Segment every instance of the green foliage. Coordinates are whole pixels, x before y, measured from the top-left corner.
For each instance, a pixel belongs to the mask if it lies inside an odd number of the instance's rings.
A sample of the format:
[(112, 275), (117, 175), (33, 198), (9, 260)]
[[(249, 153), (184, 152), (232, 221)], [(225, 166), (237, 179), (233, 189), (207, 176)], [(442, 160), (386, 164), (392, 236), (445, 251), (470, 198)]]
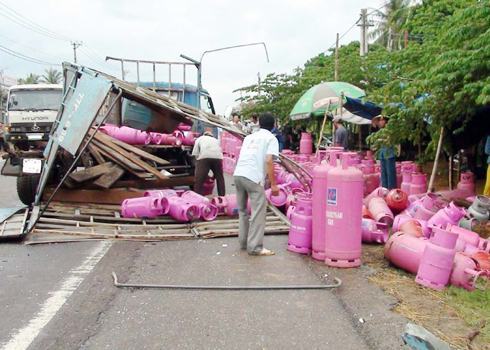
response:
[(18, 82), (20, 84), (38, 84), (40, 81), (40, 76), (32, 73), (30, 73), (25, 79), (21, 78)]
[(61, 82), (62, 78), (62, 73), (59, 71), (55, 69), (51, 68), (45, 70), (45, 74), (42, 77), (42, 81), (46, 83), (53, 84), (58, 84)]
[[(352, 42), (339, 48), (339, 80), (359, 86), (366, 91), (368, 99), (383, 106), (383, 114), (391, 118), (385, 130), (370, 137), (372, 144), (378, 146), (387, 140), (395, 144), (407, 142), (426, 150), (426, 157), (433, 154), (441, 126), (449, 132), (454, 124), (466, 120), (478, 107), (490, 104), (490, 0), (425, 0), (421, 4), (408, 8), (401, 6), (407, 2), (400, 1), (398, 13), (386, 11), (386, 25), (393, 25), (398, 33), (408, 30), (409, 36), (409, 47), (391, 52), (381, 45), (370, 45), (368, 57), (359, 57), (359, 42)], [(308, 88), (321, 82), (334, 80), (334, 69), (335, 65), (333, 51), (313, 57), (291, 74), (269, 74), (260, 85), (254, 85), (244, 89), (245, 95), (242, 100), (245, 104), (244, 112), (246, 116), (254, 112), (271, 111), (277, 115), (285, 122), (289, 120), (288, 116), (295, 103)]]

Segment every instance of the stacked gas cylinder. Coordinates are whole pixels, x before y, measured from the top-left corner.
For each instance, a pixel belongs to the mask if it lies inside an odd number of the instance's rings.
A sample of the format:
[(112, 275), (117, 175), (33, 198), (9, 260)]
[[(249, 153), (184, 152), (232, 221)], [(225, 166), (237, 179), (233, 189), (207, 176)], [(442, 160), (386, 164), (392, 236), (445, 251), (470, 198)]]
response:
[[(145, 192), (143, 197), (131, 198), (123, 201), (121, 207), (121, 213), (123, 217), (130, 218), (154, 218), (167, 215), (179, 222), (187, 222), (201, 219), (205, 221), (211, 221), (217, 218), (218, 212), (218, 207), (213, 204), (210, 199), (190, 190), (186, 191), (178, 191), (171, 189), (165, 189), (161, 190), (152, 190)], [(208, 188), (211, 185), (207, 184)]]
[(223, 153), (223, 169), (224, 173), (229, 174), (233, 174), (243, 141), (232, 134), (228, 132), (224, 131), (220, 133), (220, 143)]
[(148, 132), (124, 126), (119, 127), (111, 124), (106, 124), (100, 127), (100, 131), (101, 131), (116, 139), (132, 145), (145, 145), (150, 144), (174, 146), (178, 147), (183, 145), (188, 146), (194, 145), (195, 140), (199, 135), (191, 130), (191, 126), (181, 123), (180, 123), (175, 131), (169, 134), (152, 132)]

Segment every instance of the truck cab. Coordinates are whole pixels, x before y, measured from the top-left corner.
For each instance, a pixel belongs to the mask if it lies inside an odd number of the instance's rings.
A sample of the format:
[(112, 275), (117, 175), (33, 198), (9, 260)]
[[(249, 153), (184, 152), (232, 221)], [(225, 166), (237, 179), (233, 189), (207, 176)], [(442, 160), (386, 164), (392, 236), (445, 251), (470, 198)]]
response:
[(28, 150), (32, 143), (38, 141), (47, 141), (49, 138), (49, 134), (61, 103), (63, 86), (56, 84), (28, 84), (24, 85), (16, 85), (9, 88), (7, 100), (7, 107), (4, 126), (4, 136), (5, 142), (21, 149)]

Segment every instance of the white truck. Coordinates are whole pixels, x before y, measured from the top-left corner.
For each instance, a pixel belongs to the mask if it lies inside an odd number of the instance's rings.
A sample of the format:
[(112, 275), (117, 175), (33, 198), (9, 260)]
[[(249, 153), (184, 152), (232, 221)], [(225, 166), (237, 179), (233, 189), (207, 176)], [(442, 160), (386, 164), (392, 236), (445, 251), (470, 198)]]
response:
[(41, 170), (43, 156), (42, 152), (48, 140), (52, 125), (56, 118), (61, 103), (63, 87), (57, 84), (26, 84), (9, 87), (6, 113), (4, 119), (3, 136), (7, 153), (1, 175), (17, 176), (17, 191), (22, 202), (26, 204), (32, 203)]

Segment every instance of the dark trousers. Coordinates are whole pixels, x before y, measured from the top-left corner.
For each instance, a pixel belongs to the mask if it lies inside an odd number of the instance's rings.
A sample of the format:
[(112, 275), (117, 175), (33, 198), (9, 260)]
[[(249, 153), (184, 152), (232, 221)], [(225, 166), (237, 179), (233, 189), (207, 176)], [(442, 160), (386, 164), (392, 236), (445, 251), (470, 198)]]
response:
[(203, 192), (203, 183), (207, 180), (209, 171), (210, 170), (212, 171), (217, 185), (218, 195), (223, 197), (225, 194), (225, 183), (223, 174), (222, 159), (204, 158), (206, 159), (197, 160), (195, 167), (195, 178), (194, 191), (200, 194), (204, 193)]
[(381, 180), (382, 186), (388, 189), (392, 189), (396, 188), (397, 183), (396, 182), (396, 162), (394, 156), (393, 158), (381, 159)]

